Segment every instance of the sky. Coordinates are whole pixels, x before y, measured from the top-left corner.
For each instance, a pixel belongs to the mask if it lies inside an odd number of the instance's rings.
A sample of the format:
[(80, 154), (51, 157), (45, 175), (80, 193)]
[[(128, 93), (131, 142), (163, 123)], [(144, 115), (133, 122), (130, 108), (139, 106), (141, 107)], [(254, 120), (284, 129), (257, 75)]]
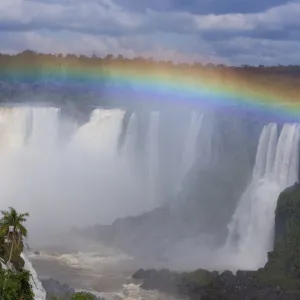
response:
[(90, 55), (94, 54), (104, 56), (108, 54), (121, 55), (128, 57), (140, 56), (149, 57), (160, 60), (187, 61), (198, 61), (204, 63), (220, 63), (237, 65), (246, 64), (257, 65), (300, 64), (300, 0), (140, 0), (0, 0), (0, 52), (19, 52), (27, 49), (49, 53), (72, 53)]

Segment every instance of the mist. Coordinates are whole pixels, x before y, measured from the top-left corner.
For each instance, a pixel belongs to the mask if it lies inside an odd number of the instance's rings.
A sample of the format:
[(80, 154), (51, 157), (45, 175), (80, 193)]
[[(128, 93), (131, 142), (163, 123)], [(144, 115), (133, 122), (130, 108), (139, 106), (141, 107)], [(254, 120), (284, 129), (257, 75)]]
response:
[[(73, 226), (81, 227), (97, 224), (109, 224), (121, 217), (137, 215), (144, 212), (149, 211), (162, 204), (162, 193), (166, 193), (167, 185), (173, 186), (174, 182), (167, 181), (164, 187), (164, 179), (172, 172), (172, 168), (178, 169), (179, 165), (174, 166), (167, 161), (162, 163), (165, 174), (159, 174), (159, 151), (165, 152), (169, 149), (158, 149), (159, 139), (159, 118), (156, 112), (150, 116), (149, 126), (144, 130), (144, 153), (139, 154), (138, 133), (136, 116), (132, 116), (124, 145), (121, 152), (117, 147), (125, 111), (117, 109), (111, 110), (96, 109), (92, 112), (89, 122), (78, 127), (75, 120), (59, 118), (59, 109), (48, 107), (24, 107), (1, 108), (0, 115), (1, 145), (0, 170), (0, 189), (1, 207), (4, 209), (11, 205), (21, 212), (30, 212), (30, 218), (28, 219), (29, 239), (35, 243), (49, 242), (50, 237), (55, 238), (55, 234), (65, 232)], [(182, 140), (172, 139), (168, 134), (171, 149), (174, 153), (182, 150)], [(183, 129), (172, 120), (168, 127), (174, 134)], [(72, 134), (64, 134), (63, 128), (72, 128)], [(193, 163), (185, 157), (183, 163), (189, 167)], [(180, 173), (177, 169), (176, 183), (179, 184)], [(187, 138), (192, 139), (191, 133)], [(178, 190), (177, 185), (173, 188)], [(182, 152), (192, 150), (187, 149)]]
[[(21, 107), (8, 107), (0, 110), (0, 196), (2, 209), (12, 206), (21, 212), (28, 212), (29, 243), (35, 245), (53, 245), (62, 244), (78, 251), (90, 243), (98, 243), (95, 249), (108, 246), (139, 259), (140, 265), (163, 267), (179, 270), (194, 270), (195, 266), (212, 270), (258, 269), (267, 261), (267, 252), (271, 250), (277, 197), (282, 190), (296, 181), (298, 174), (298, 158), (299, 126), (294, 124), (268, 124), (265, 119), (259, 122), (240, 113), (222, 112), (184, 106), (153, 111), (139, 109), (128, 111), (120, 109), (94, 109), (86, 123), (79, 123), (74, 119), (61, 115), (58, 107), (34, 107), (26, 105)], [(76, 238), (70, 236), (68, 232), (74, 226), (80, 229)], [(127, 117), (128, 125), (123, 125)]]

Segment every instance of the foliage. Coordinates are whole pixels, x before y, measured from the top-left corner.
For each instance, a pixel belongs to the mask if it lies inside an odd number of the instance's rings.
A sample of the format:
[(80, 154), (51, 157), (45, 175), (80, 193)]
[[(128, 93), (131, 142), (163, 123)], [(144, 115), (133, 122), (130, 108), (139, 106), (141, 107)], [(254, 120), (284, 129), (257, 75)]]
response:
[[(19, 214), (14, 208), (10, 207), (8, 211), (1, 211), (3, 216), (0, 222), (0, 257), (2, 261), (8, 265), (10, 262), (13, 266), (12, 270), (0, 270), (0, 300), (34, 300), (34, 294), (30, 282), (30, 272), (26, 270), (23, 270), (24, 262), (20, 255), (23, 250), (23, 237), (27, 237), (27, 230), (24, 225), (23, 225), (29, 215), (28, 213)], [(13, 230), (10, 232), (10, 226), (13, 226)]]
[[(141, 71), (147, 76), (152, 76), (156, 73), (160, 74), (164, 73), (171, 82), (173, 76), (181, 76), (197, 83), (212, 80), (216, 83), (227, 85), (231, 89), (233, 88), (232, 83), (237, 83), (238, 90), (242, 89), (251, 94), (259, 90), (271, 90), (272, 94), (276, 94), (284, 99), (293, 101), (298, 99), (300, 89), (299, 82), (300, 66), (293, 65), (287, 66), (249, 66), (245, 65), (240, 67), (234, 66), (215, 65), (211, 63), (206, 64), (196, 63), (193, 64), (181, 63), (176, 64), (171, 61), (156, 61), (150, 58), (135, 57), (131, 59), (120, 56), (116, 57), (110, 54), (103, 58), (95, 55), (91, 57), (80, 55), (69, 54), (65, 55), (59, 54), (45, 54), (27, 50), (24, 52), (12, 55), (6, 54), (0, 54), (0, 69), (1, 81), (7, 81), (15, 83), (24, 80), (24, 75), (30, 70), (30, 78), (34, 81), (41, 82), (46, 76), (48, 84), (58, 79), (61, 83), (74, 73), (73, 68), (77, 70), (76, 77), (79, 84), (84, 83), (89, 80), (85, 74), (91, 72), (95, 75), (100, 74), (101, 78), (98, 83), (98, 87), (103, 82), (103, 78), (113, 77), (110, 71), (119, 66), (125, 72), (129, 71), (137, 74)], [(60, 76), (49, 73), (50, 68), (52, 70), (61, 70)], [(16, 68), (22, 72), (15, 72)]]
[(191, 284), (197, 284), (201, 286), (206, 286), (212, 284), (214, 279), (215, 279), (215, 274), (206, 270), (202, 269), (199, 269), (195, 271), (190, 273), (183, 273), (182, 278), (181, 280), (184, 282), (188, 282)]
[(30, 282), (30, 276), (31, 276), (29, 271), (24, 270), (17, 272), (13, 272), (9, 270), (6, 271), (2, 270), (0, 272), (0, 300), (34, 300), (34, 294)]
[(74, 296), (73, 294), (71, 300), (95, 300), (95, 296), (93, 296), (93, 295), (82, 292), (78, 293), (75, 293)]
[(0, 224), (1, 234), (4, 235), (8, 235), (9, 231), (9, 226), (13, 226), (14, 228), (14, 232), (13, 230), (14, 236), (18, 239), (20, 238), (20, 234), (19, 236), (18, 231), (19, 229), (21, 236), (26, 237), (27, 237), (27, 230), (22, 223), (26, 222), (27, 218), (29, 217), (29, 213), (25, 213), (19, 214), (17, 212), (14, 208), (10, 207), (8, 211), (5, 210), (1, 212), (3, 216), (3, 217)]
[[(10, 207), (9, 210), (5, 210), (1, 212), (3, 216), (0, 222), (0, 255), (6, 263), (11, 262), (17, 270), (21, 270), (24, 266), (24, 262), (20, 255), (23, 250), (23, 237), (27, 237), (27, 229), (23, 224), (27, 219), (29, 215), (28, 213), (23, 213), (19, 214), (14, 208)], [(12, 226), (13, 228), (12, 232), (8, 229)]]
[(76, 293), (72, 295), (70, 299), (65, 299), (56, 297), (52, 297), (52, 299), (50, 300), (94, 300), (97, 298), (91, 294), (83, 292), (78, 292), (80, 293)]

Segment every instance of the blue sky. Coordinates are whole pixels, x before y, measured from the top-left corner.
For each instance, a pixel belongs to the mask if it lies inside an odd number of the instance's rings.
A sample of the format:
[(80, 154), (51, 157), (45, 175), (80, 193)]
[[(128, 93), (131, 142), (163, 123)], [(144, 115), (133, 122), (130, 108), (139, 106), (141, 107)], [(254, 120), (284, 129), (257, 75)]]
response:
[(44, 52), (67, 52), (104, 55), (111, 53), (115, 55), (152, 57), (156, 59), (168, 59), (178, 61), (194, 61), (236, 64), (300, 64), (300, 0), (289, 1), (285, 0), (0, 0), (0, 52), (16, 52), (28, 49)]

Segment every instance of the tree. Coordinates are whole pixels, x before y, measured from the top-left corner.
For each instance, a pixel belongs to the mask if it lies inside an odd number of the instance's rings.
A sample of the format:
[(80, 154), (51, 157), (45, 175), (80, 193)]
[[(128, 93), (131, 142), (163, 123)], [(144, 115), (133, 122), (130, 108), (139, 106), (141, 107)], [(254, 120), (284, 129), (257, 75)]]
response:
[(0, 223), (0, 234), (3, 238), (4, 235), (6, 239), (6, 242), (11, 243), (10, 254), (9, 253), (8, 264), (9, 264), (11, 260), (14, 249), (18, 248), (20, 245), (23, 246), (22, 241), (22, 237), (27, 237), (27, 230), (25, 226), (23, 224), (27, 219), (29, 215), (29, 213), (25, 213), (19, 214), (17, 212), (14, 208), (10, 207), (8, 211), (1, 211), (2, 215), (3, 215), (2, 219)]
[(32, 290), (32, 287), (30, 283), (30, 277), (31, 275), (29, 271), (23, 270), (20, 272), (13, 272), (9, 270), (0, 270), (0, 300), (34, 300), (34, 294)]
[(20, 256), (23, 247), (22, 238), (27, 236), (27, 230), (23, 224), (29, 215), (28, 213), (18, 214), (14, 208), (10, 207), (8, 211), (1, 211), (2, 215), (2, 219), (0, 221), (0, 257), (2, 265), (6, 263), (6, 268), (0, 269), (0, 300), (34, 300), (34, 295), (30, 281), (30, 277), (31, 275), (29, 271), (23, 269), (24, 262)]
[[(0, 231), (5, 235), (9, 235), (7, 234), (12, 233), (14, 234), (19, 236), (17, 237), (27, 237), (27, 230), (22, 223), (26, 222), (28, 217), (29, 217), (29, 213), (25, 213), (19, 214), (17, 212), (14, 208), (10, 207), (8, 211), (1, 211), (3, 217), (0, 223)], [(12, 232), (10, 232), (10, 228), (14, 228)]]

